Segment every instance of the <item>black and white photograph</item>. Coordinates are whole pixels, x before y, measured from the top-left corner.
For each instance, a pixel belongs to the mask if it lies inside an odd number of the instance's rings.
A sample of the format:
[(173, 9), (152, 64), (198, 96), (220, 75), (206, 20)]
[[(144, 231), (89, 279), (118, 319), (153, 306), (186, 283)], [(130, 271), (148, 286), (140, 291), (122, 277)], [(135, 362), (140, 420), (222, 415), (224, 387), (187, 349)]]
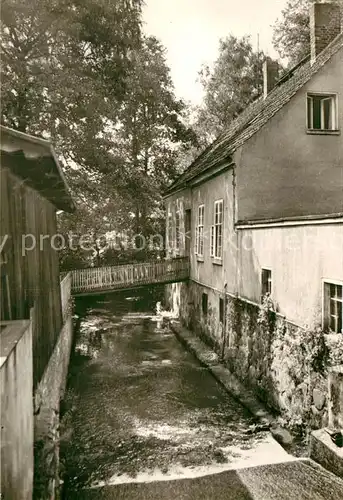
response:
[(343, 0), (1, 0), (0, 248), (1, 500), (343, 500)]

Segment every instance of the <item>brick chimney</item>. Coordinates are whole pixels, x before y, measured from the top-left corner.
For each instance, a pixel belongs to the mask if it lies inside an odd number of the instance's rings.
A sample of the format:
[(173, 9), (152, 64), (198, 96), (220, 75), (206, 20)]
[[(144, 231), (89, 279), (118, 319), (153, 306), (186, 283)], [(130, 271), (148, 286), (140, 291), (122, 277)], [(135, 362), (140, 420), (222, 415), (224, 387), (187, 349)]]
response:
[(266, 98), (270, 91), (274, 88), (276, 83), (279, 79), (279, 66), (278, 62), (273, 60), (267, 56), (263, 64), (263, 90), (264, 98)]
[(339, 1), (322, 3), (316, 2), (310, 7), (310, 31), (311, 53), (311, 63), (313, 64), (320, 53), (336, 36), (338, 36), (342, 29), (342, 6)]

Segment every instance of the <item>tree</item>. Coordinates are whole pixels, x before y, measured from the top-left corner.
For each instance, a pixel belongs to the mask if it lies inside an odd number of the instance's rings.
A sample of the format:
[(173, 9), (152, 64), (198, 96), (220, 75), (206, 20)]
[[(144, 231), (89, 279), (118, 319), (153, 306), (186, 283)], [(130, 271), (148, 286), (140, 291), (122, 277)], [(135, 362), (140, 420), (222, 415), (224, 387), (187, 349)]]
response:
[[(60, 217), (60, 226), (63, 233), (76, 229), (92, 239), (96, 253), (94, 261), (99, 264), (101, 255), (97, 243), (111, 227), (117, 230), (125, 229), (126, 234), (139, 233), (147, 234), (151, 231), (163, 232), (164, 219), (161, 201), (161, 191), (176, 175), (176, 158), (179, 150), (187, 147), (196, 137), (184, 123), (185, 104), (176, 98), (162, 46), (154, 37), (143, 37), (141, 33), (141, 0), (51, 0), (31, 0), (3, 0), (3, 51), (5, 55), (2, 84), (3, 96), (2, 122), (17, 129), (51, 138), (56, 146), (78, 208), (76, 215)], [(90, 252), (78, 256), (81, 266), (89, 262)], [(63, 261), (73, 261), (70, 252), (60, 254)]]
[(205, 91), (204, 104), (199, 108), (195, 128), (204, 144), (214, 139), (236, 117), (260, 94), (262, 87), (262, 66), (263, 54), (254, 51), (250, 40), (247, 36), (240, 39), (231, 35), (224, 39), (220, 40), (219, 54), (212, 70), (207, 66), (203, 67), (200, 73), (201, 82)]
[(281, 18), (277, 20), (274, 26), (273, 37), (273, 45), (278, 52), (281, 58), (287, 59), (290, 67), (292, 67), (309, 54), (310, 50), (310, 37), (309, 14), (310, 0), (289, 0), (282, 12)]
[[(115, 234), (124, 233), (126, 238), (131, 237), (133, 233), (132, 228), (128, 225), (130, 209), (127, 199), (118, 199), (118, 195), (114, 189), (104, 183), (98, 183), (88, 186), (93, 195), (92, 197), (87, 191), (79, 196), (76, 214), (60, 213), (58, 217), (58, 226), (59, 232), (63, 237), (64, 246), (60, 250), (60, 262), (63, 270), (68, 270), (76, 268), (90, 267), (92, 265), (100, 266), (103, 262), (103, 256), (111, 242), (111, 234), (116, 244)], [(118, 246), (123, 242), (119, 241)]]
[(40, 134), (53, 139), (67, 160), (71, 159), (80, 165), (93, 171), (100, 170), (103, 163), (107, 162), (108, 136), (104, 133), (103, 120), (105, 116), (115, 116), (125, 92), (125, 80), (130, 63), (130, 53), (140, 42), (140, 16), (141, 0), (118, 0), (111, 2), (104, 0), (75, 0), (71, 2), (64, 0), (4, 0), (2, 6), (2, 50), (3, 54), (2, 77), (2, 123), (22, 131)]
[(123, 176), (117, 179), (121, 185), (121, 194), (124, 190), (132, 201), (132, 210), (135, 222), (135, 231), (146, 235), (157, 227), (164, 218), (161, 209), (161, 193), (177, 174), (176, 158), (180, 148), (186, 148), (196, 141), (195, 133), (186, 126), (183, 119), (186, 109), (185, 104), (180, 100), (176, 98), (169, 70), (165, 58), (165, 49), (155, 37), (145, 37), (140, 48), (132, 53), (133, 70), (127, 80), (127, 98), (123, 102), (115, 129), (115, 141), (118, 154), (125, 157)]

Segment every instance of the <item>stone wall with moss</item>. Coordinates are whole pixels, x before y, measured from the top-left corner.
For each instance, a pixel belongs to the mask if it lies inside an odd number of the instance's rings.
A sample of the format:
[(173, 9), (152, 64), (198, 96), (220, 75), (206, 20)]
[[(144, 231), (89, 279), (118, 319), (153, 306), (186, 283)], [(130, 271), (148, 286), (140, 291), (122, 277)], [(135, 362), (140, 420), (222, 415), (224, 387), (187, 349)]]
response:
[[(268, 297), (261, 306), (220, 292), (191, 281), (187, 284), (171, 285), (167, 292), (167, 302), (171, 308), (177, 302), (178, 308), (177, 312), (185, 325), (210, 344), (222, 358), (222, 360), (241, 381), (254, 390), (261, 400), (271, 408), (277, 410), (286, 425), (300, 429), (307, 426), (318, 428), (328, 425), (328, 373), (333, 365), (343, 364), (343, 336), (325, 336), (320, 328), (308, 329), (297, 326), (273, 311), (273, 305)], [(225, 318), (223, 322), (219, 321), (219, 298), (225, 298)], [(206, 316), (202, 310), (202, 296), (205, 292), (208, 297), (208, 308)]]
[(328, 404), (329, 426), (333, 429), (340, 429), (343, 433), (343, 364), (332, 368), (329, 374), (328, 395)]

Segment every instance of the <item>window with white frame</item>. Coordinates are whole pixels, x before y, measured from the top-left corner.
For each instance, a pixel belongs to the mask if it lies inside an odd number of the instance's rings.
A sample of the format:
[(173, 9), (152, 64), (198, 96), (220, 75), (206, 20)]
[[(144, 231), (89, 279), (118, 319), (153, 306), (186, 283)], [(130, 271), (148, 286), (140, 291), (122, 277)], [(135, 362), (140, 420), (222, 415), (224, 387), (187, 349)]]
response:
[(327, 131), (338, 130), (337, 117), (337, 113), (336, 96), (332, 94), (307, 94), (307, 128), (310, 130)]
[(198, 206), (198, 214), (196, 232), (196, 254), (201, 257), (203, 256), (204, 252), (204, 206), (203, 204)]
[(223, 200), (219, 200), (214, 202), (214, 224), (211, 228), (211, 256), (215, 258), (222, 259), (222, 253), (223, 231)]
[(323, 307), (324, 309), (323, 314), (324, 326), (325, 330), (330, 331), (336, 333), (343, 333), (343, 306), (342, 308), (343, 298), (342, 291), (343, 285), (342, 283), (332, 282), (324, 282), (324, 300)]

